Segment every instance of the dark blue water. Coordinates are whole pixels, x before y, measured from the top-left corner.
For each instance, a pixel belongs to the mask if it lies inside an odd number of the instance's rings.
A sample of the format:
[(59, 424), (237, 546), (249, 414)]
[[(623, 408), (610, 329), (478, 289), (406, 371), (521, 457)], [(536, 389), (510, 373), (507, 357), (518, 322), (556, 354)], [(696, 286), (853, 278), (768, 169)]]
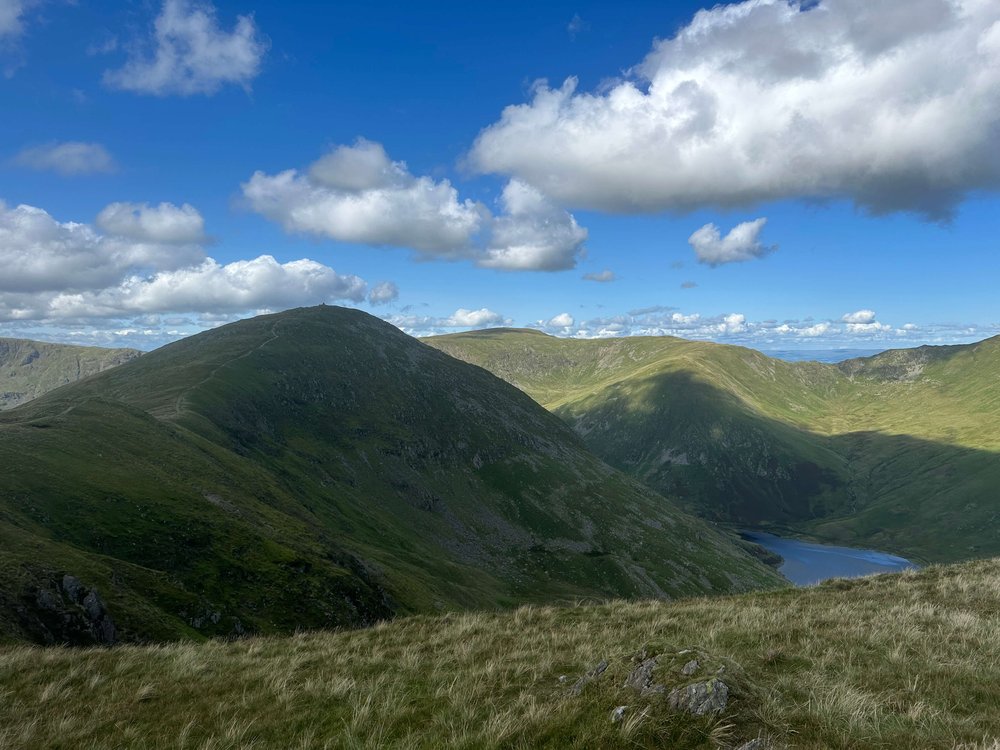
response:
[(895, 572), (919, 567), (905, 558), (873, 550), (860, 549), (813, 543), (756, 531), (743, 531), (742, 536), (780, 555), (785, 560), (778, 570), (796, 586), (809, 586), (831, 578), (852, 578), (877, 573)]

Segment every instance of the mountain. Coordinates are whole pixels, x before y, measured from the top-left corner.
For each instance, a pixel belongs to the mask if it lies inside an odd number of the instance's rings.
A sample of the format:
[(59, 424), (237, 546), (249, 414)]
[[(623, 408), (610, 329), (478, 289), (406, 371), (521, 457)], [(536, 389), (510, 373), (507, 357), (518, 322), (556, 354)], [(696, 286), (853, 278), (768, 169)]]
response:
[[(279, 637), (106, 649), (0, 647), (0, 746), (14, 748), (110, 747), (139, 750), (182, 747), (483, 748), (638, 748), (776, 750), (956, 748), (992, 750), (1000, 739), (997, 594), (1000, 589), (1000, 562), (994, 559), (848, 581), (838, 579), (815, 587), (671, 602), (622, 602), (569, 607), (529, 606), (510, 611), (406, 617), (372, 628)], [(672, 708), (674, 691), (704, 699), (718, 711), (699, 716)]]
[(11, 408), (34, 398), (52, 389), (119, 365), (140, 356), (141, 352), (131, 349), (109, 349), (45, 343), (20, 339), (0, 338), (0, 410)]
[(564, 424), (520, 391), (481, 369), (460, 362), (359, 311), (323, 306), (248, 319), (176, 342), (104, 373), (52, 391), (0, 417), (0, 637), (73, 642), (156, 639), (369, 624), (396, 614), (606, 597), (668, 597), (778, 585), (781, 577), (754, 559), (739, 543), (596, 459)]
[(570, 424), (597, 455), (703, 516), (728, 523), (762, 525), (812, 534), (837, 542), (878, 547), (921, 559), (945, 561), (1000, 554), (1000, 384), (1000, 336), (973, 345), (896, 350), (835, 365), (775, 360), (751, 349), (665, 337), (640, 337), (605, 340), (560, 339), (534, 331), (503, 329), (435, 337), (425, 341), (453, 356), (481, 366), (516, 385)]

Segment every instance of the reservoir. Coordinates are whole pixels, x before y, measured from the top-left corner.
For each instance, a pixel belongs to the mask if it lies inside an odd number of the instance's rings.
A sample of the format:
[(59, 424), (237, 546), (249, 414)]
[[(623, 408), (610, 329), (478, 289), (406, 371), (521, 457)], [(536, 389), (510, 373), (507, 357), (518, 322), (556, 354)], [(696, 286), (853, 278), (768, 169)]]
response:
[(782, 556), (784, 560), (778, 570), (796, 586), (812, 585), (830, 578), (849, 578), (878, 573), (885, 573), (917, 568), (917, 565), (904, 558), (879, 551), (813, 543), (790, 538), (785, 538), (759, 531), (742, 531), (740, 536)]

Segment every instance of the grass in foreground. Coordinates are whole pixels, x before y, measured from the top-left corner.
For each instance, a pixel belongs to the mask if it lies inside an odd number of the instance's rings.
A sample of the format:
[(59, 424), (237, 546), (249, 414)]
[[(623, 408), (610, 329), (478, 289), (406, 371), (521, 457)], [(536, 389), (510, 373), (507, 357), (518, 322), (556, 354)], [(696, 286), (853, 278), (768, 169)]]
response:
[[(328, 748), (383, 747), (422, 748), (617, 747), (728, 748), (760, 735), (777, 747), (824, 748), (1000, 748), (1000, 559), (767, 593), (675, 602), (621, 602), (569, 608), (527, 607), (512, 612), (410, 617), (365, 630), (224, 642), (84, 650), (13, 647), (0, 650), (0, 748)], [(643, 698), (623, 685), (635, 653), (663, 654), (653, 679), (670, 687), (714, 674), (721, 665), (732, 693), (726, 710), (718, 716), (696, 717), (669, 712), (662, 695)], [(569, 686), (603, 658), (611, 665), (576, 697)], [(679, 675), (688, 648), (698, 655), (702, 668), (693, 679)], [(627, 704), (624, 721), (611, 723), (613, 708)]]

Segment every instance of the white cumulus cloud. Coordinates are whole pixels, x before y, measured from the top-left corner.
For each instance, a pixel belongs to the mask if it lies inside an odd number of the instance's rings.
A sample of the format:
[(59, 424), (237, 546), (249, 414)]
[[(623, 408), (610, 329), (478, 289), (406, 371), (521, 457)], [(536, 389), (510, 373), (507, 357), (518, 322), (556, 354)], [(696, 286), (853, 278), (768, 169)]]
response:
[(141, 242), (147, 242), (171, 244), (197, 244), (205, 241), (204, 220), (200, 213), (192, 206), (186, 203), (180, 206), (165, 202), (155, 206), (144, 203), (140, 204), (123, 202), (119, 202), (108, 205), (96, 217), (96, 226), (108, 234)]
[(14, 164), (40, 171), (52, 171), (66, 176), (106, 173), (115, 172), (116, 164), (112, 156), (103, 145), (96, 143), (69, 141), (70, 142), (53, 143), (27, 148), (18, 153), (14, 158)]
[(449, 181), (412, 176), (404, 163), (391, 161), (380, 144), (360, 139), (352, 146), (340, 146), (319, 160), (305, 174), (293, 169), (271, 176), (258, 171), (242, 187), (244, 195), (253, 210), (282, 225), (287, 231), (317, 234), (341, 241), (379, 246), (408, 246), (429, 256), (456, 258), (464, 255), (484, 223), (487, 213), (482, 206), (468, 200), (462, 201)]
[(617, 277), (614, 272), (608, 269), (598, 272), (592, 272), (586, 273), (581, 277), (585, 280), (601, 283), (609, 283), (615, 281)]
[(405, 162), (391, 160), (382, 145), (362, 138), (351, 145), (339, 145), (304, 171), (291, 169), (271, 176), (257, 170), (241, 188), (250, 208), (290, 231), (318, 235), (345, 242), (414, 249), (423, 259), (470, 260), (483, 267), (514, 271), (555, 271), (574, 267), (588, 232), (579, 226), (572, 215), (556, 206), (535, 188), (516, 180), (509, 181), (500, 197), (501, 213), (495, 216), (483, 203), (460, 197), (456, 188), (447, 180), (412, 175)]
[(482, 308), (475, 310), (469, 310), (460, 308), (447, 319), (444, 324), (447, 327), (468, 327), (472, 328), (501, 325), (505, 322), (504, 317), (500, 314), (493, 311), (487, 308)]
[(104, 80), (108, 86), (138, 93), (162, 96), (172, 94), (186, 95), (215, 93), (226, 84), (234, 84), (247, 88), (260, 71), (261, 63), (269, 45), (257, 28), (252, 16), (239, 16), (232, 30), (228, 32), (220, 26), (215, 7), (209, 3), (190, 0), (165, 0), (161, 11), (154, 23), (152, 49), (133, 53), (121, 69), (105, 71)]
[(424, 315), (393, 315), (383, 318), (408, 334), (415, 336), (427, 336), (451, 332), (457, 329), (473, 329), (486, 328), (511, 325), (512, 321), (501, 314), (485, 307), (477, 309), (470, 309), (460, 308), (449, 316), (439, 317)]
[(117, 286), (94, 293), (59, 295), (49, 304), (53, 317), (102, 317), (132, 313), (168, 312), (198, 312), (229, 313), (266, 308), (276, 309), (335, 300), (363, 301), (366, 289), (364, 281), (353, 275), (341, 275), (325, 265), (306, 259), (281, 264), (271, 256), (263, 255), (253, 259), (221, 264), (209, 257), (199, 265), (145, 276), (130, 276)]
[(876, 314), (874, 311), (867, 309), (863, 309), (857, 311), (845, 314), (842, 318), (843, 321), (850, 324), (869, 324), (876, 320)]
[(699, 262), (715, 267), (724, 264), (761, 258), (775, 250), (775, 246), (766, 246), (758, 239), (767, 219), (762, 217), (754, 220), (741, 223), (734, 227), (723, 237), (718, 227), (711, 223), (702, 226), (689, 237), (688, 242), (694, 250)]
[(368, 302), (373, 305), (380, 305), (387, 304), (398, 299), (399, 293), (397, 285), (392, 282), (387, 281), (379, 283), (372, 287), (368, 295)]
[(891, 325), (881, 323), (876, 321), (865, 323), (847, 323), (846, 328), (849, 333), (858, 334), (882, 333), (892, 331)]
[(146, 238), (125, 238), (102, 234), (90, 225), (76, 222), (59, 222), (41, 208), (24, 205), (9, 208), (0, 201), (0, 281), (0, 292), (36, 292), (56, 290), (97, 288), (114, 282), (131, 269), (171, 270), (204, 260), (204, 253), (198, 245), (163, 244)]
[(544, 323), (545, 327), (553, 329), (560, 329), (570, 327), (574, 325), (574, 319), (572, 315), (566, 312), (563, 312), (553, 317)]
[[(281, 263), (269, 255), (224, 264), (206, 256), (200, 242), (204, 237), (202, 216), (192, 206), (156, 205), (122, 203), (109, 205), (98, 217), (99, 228), (85, 223), (58, 221), (41, 208), (23, 205), (10, 208), (0, 203), (0, 322), (46, 321), (55, 326), (100, 327), (93, 321), (162, 313), (192, 313), (215, 316), (343, 300), (362, 302), (368, 285), (357, 276), (340, 274), (319, 262), (303, 259)], [(388, 281), (372, 290), (384, 298), (396, 290)], [(161, 342), (167, 334), (158, 326), (154, 332)]]
[(587, 230), (579, 226), (573, 216), (556, 206), (536, 189), (518, 180), (511, 180), (504, 188), (501, 198), (504, 213), (492, 221), (492, 233), (484, 255), (477, 261), (480, 266), (505, 270), (531, 270), (554, 271), (574, 268), (588, 234)]
[(801, 337), (812, 338), (820, 337), (828, 333), (832, 330), (832, 324), (826, 321), (801, 328), (796, 331)]
[(480, 133), (469, 158), (478, 169), (519, 177), (562, 204), (618, 212), (682, 211), (707, 206), (738, 206), (789, 198), (845, 198), (872, 212), (915, 211), (936, 219), (945, 218), (970, 190), (1000, 188), (1000, 150), (995, 147), (1000, 124), (1000, 4), (992, 0), (910, 0), (903, 2), (836, 0), (802, 3), (781, 0), (750, 0), (701, 10), (672, 36), (657, 40), (647, 57), (617, 82), (592, 93), (579, 91), (576, 78), (555, 89), (539, 82), (529, 103), (506, 107), (499, 121)]

